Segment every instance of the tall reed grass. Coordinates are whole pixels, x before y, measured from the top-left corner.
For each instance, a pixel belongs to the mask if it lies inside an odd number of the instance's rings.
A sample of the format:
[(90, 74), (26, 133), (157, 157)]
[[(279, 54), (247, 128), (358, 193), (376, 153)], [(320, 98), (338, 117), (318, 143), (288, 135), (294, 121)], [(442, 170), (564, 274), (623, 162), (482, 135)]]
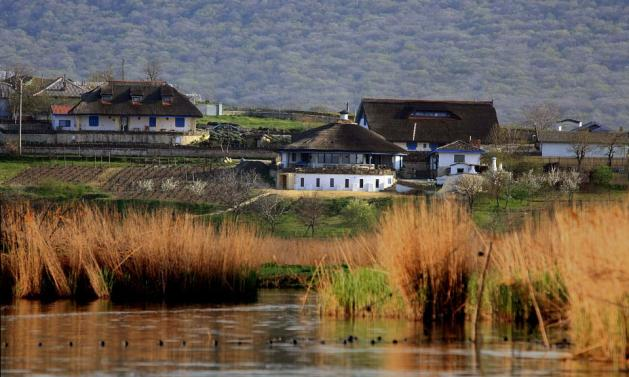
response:
[[(131, 210), (124, 213), (83, 205), (35, 210), (26, 204), (10, 205), (1, 206), (2, 271), (9, 274), (15, 297), (55, 297), (82, 296), (111, 297), (119, 299), (221, 300), (254, 296), (256, 287), (255, 274), (256, 257), (255, 252), (259, 240), (254, 228), (226, 223), (219, 228), (198, 222), (187, 216), (175, 216), (172, 212), (164, 210), (149, 213)], [(3, 286), (2, 290), (11, 288)]]

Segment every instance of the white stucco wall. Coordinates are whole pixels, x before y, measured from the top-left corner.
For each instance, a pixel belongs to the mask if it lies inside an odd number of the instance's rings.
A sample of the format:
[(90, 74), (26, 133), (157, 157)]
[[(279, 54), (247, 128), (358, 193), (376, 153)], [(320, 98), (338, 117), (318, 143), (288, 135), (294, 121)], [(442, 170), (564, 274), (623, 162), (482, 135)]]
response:
[[(71, 115), (64, 115), (52, 114), (51, 117), (51, 124), (54, 129), (57, 129), (67, 131), (75, 131), (77, 130), (76, 125), (76, 120), (75, 116)], [(60, 127), (59, 122), (61, 120), (69, 120), (70, 122), (70, 127)]]
[(456, 153), (442, 152), (438, 152), (439, 160), (438, 168), (447, 167), (455, 163), (454, 158), (455, 155), (461, 155), (461, 154), (465, 156), (465, 163), (469, 165), (480, 165), (481, 153), (466, 153), (462, 152)]
[[(310, 190), (333, 191), (360, 191), (371, 192), (380, 191), (392, 186), (395, 182), (395, 177), (392, 175), (359, 175), (337, 174), (295, 173), (295, 190)], [(349, 178), (349, 188), (345, 188), (345, 180)], [(334, 178), (334, 187), (330, 187), (330, 179)], [(320, 180), (320, 187), (317, 187), (316, 182), (318, 177)], [(360, 188), (360, 180), (363, 179), (363, 188)], [(300, 185), (302, 177), (304, 180), (304, 186)], [(376, 188), (376, 180), (379, 180), (379, 186)]]
[[(184, 117), (185, 127), (175, 127), (175, 117), (156, 117), (156, 127), (149, 127), (149, 121), (150, 117), (146, 116), (128, 116), (128, 131), (143, 131), (166, 132), (174, 131), (177, 132), (187, 132), (196, 129), (196, 118)], [(81, 116), (76, 116), (76, 122), (82, 131), (121, 131), (121, 123), (120, 116), (111, 116), (99, 115), (99, 125), (95, 127), (89, 125), (89, 115), (83, 115)], [(76, 126), (71, 130), (78, 130)], [(56, 126), (53, 120), (53, 125)]]
[[(541, 147), (542, 157), (558, 157), (575, 158), (575, 153), (570, 143), (541, 143)], [(592, 149), (586, 153), (586, 157), (601, 158), (607, 158), (607, 147), (602, 145), (596, 145)], [(628, 146), (620, 146), (615, 148), (614, 158), (619, 158), (626, 157), (628, 153)]]

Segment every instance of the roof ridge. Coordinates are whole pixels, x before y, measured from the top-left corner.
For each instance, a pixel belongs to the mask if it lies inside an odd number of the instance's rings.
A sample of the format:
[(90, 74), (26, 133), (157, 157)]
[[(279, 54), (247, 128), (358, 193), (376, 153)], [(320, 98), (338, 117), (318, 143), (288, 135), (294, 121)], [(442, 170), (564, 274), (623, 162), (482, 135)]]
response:
[(493, 105), (493, 100), (478, 101), (474, 100), (459, 100), (437, 99), (416, 99), (394, 98), (374, 98), (366, 97), (361, 99), (361, 102), (368, 102), (372, 103), (376, 102), (385, 103), (400, 103), (398, 104), (407, 103), (439, 103), (458, 104), (462, 104)]

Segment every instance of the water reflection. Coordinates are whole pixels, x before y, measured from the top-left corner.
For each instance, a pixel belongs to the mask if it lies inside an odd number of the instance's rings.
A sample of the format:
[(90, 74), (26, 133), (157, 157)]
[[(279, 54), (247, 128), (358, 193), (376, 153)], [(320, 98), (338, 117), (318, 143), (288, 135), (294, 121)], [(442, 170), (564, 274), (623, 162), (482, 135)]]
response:
[[(114, 305), (107, 301), (95, 301), (83, 306), (69, 301), (58, 301), (51, 304), (22, 300), (3, 308), (0, 330), (2, 340), (1, 375), (39, 374), (58, 375), (169, 375), (173, 374), (200, 375), (260, 375), (355, 376), (480, 375), (571, 375), (577, 371), (592, 375), (609, 375), (607, 370), (596, 371), (601, 365), (592, 366), (561, 360), (563, 355), (557, 351), (545, 352), (532, 343), (504, 342), (502, 333), (486, 339), (487, 346), (477, 351), (466, 341), (463, 329), (426, 329), (418, 322), (395, 320), (337, 320), (318, 317), (312, 298), (303, 305), (301, 291), (262, 290), (257, 304), (237, 306), (207, 306), (199, 305), (170, 307), (155, 304), (140, 306)], [(348, 335), (359, 338), (348, 342)]]

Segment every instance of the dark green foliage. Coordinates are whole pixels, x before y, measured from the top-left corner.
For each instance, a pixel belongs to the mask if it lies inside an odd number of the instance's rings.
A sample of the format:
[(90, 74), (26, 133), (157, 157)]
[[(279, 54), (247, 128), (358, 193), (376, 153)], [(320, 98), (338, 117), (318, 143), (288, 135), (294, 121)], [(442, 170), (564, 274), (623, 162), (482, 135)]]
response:
[(591, 176), (591, 182), (596, 185), (605, 187), (609, 186), (610, 183), (613, 177), (613, 173), (611, 168), (607, 166), (602, 165), (597, 167), (592, 171)]
[(148, 58), (158, 60), (162, 68), (162, 77), (188, 92), (197, 92), (229, 104), (308, 108), (315, 106), (337, 109), (348, 100), (355, 106), (361, 96), (374, 96), (495, 99), (501, 123), (521, 120), (521, 107), (553, 99), (569, 115), (593, 119), (614, 126), (629, 122), (629, 102), (621, 100), (626, 98), (629, 54), (629, 30), (625, 0), (572, 2), (553, 0), (491, 2), (486, 0), (425, 2), (364, 1), (348, 3), (340, 0), (260, 2), (248, 0), (159, 2), (152, 0), (123, 0), (100, 2), (60, 0), (0, 1), (0, 66), (10, 66), (17, 62), (29, 64), (37, 72), (48, 75), (68, 74), (72, 78), (85, 79), (93, 72), (112, 69), (114, 76), (120, 79), (121, 63), (124, 57), (126, 79), (141, 79)]

